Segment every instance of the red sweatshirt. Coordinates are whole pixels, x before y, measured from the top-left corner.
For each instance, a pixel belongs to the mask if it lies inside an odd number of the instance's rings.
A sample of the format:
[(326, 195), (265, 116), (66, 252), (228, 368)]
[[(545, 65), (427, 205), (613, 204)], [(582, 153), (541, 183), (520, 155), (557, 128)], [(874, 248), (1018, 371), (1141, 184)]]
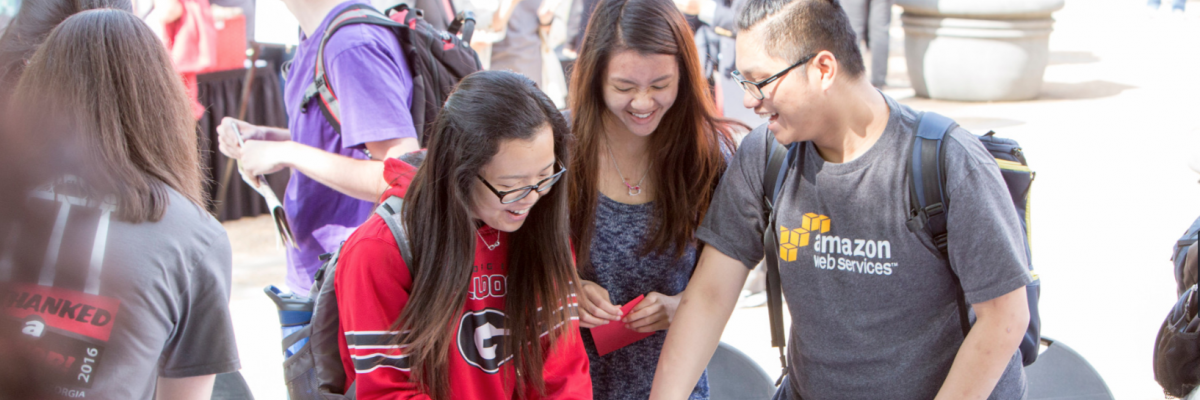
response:
[[(379, 216), (374, 215), (351, 235), (342, 248), (335, 281), (340, 317), (340, 353), (347, 376), (347, 385), (357, 381), (357, 396), (361, 399), (428, 399), (410, 379), (408, 363), (401, 346), (389, 346), (391, 327), (405, 306), (412, 289), (413, 279), (388, 228)], [(506, 369), (508, 376), (512, 376), (511, 359), (500, 354), (502, 341), (506, 340), (505, 315), (507, 234), (485, 226), (478, 232), (492, 244), (499, 237), (500, 245), (491, 251), (477, 238), (473, 271), (466, 300), (462, 314), (456, 316), (451, 337), (454, 341), (449, 360), (452, 399), (517, 399), (513, 382), (504, 383), (499, 370)], [(572, 316), (569, 334), (552, 345), (544, 339), (542, 345), (549, 350), (544, 366), (546, 396), (539, 396), (530, 384), (529, 399), (592, 399), (588, 359), (579, 335), (578, 318)], [(402, 193), (412, 175), (412, 167), (390, 159), (384, 174), (393, 187), (384, 196)]]

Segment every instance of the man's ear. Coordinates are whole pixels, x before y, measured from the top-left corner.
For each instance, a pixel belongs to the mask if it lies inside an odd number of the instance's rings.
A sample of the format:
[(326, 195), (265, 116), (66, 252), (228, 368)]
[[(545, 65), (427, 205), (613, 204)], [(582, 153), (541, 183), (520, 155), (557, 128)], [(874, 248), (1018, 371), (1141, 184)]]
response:
[(818, 53), (809, 63), (811, 69), (816, 71), (810, 77), (816, 74), (816, 78), (820, 81), (822, 91), (830, 89), (840, 73), (840, 66), (838, 61), (831, 51), (823, 50)]

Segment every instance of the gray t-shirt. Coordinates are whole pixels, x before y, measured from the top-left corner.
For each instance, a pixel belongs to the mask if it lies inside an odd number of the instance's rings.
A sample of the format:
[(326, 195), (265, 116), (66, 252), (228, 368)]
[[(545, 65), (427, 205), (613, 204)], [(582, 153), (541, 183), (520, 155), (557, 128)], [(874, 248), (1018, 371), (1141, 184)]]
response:
[(75, 197), (39, 192), (27, 203), (27, 219), (16, 229), (2, 233), (21, 232), (6, 239), (0, 260), (0, 280), (11, 284), (0, 301), (1, 314), (20, 323), (21, 335), (38, 354), (45, 353), (50, 367), (40, 374), (53, 398), (126, 399), (153, 399), (158, 377), (179, 378), (237, 371), (240, 366), (229, 310), (231, 283), (231, 246), (223, 228), (213, 217), (170, 188), (169, 204), (161, 221), (132, 224), (119, 220), (110, 207)]
[[(920, 114), (884, 95), (891, 112), (881, 139), (859, 158), (842, 164), (826, 163), (807, 142), (803, 167), (792, 165), (780, 191), (776, 224), (770, 227), (780, 233), (780, 264), (782, 287), (793, 321), (788, 344), (789, 378), (794, 392), (807, 399), (931, 399), (941, 387), (963, 339), (957, 309), (955, 283), (944, 261), (927, 238), (906, 229), (909, 206), (907, 163)], [(1030, 282), (1020, 225), (996, 163), (978, 140), (962, 128), (953, 130), (946, 139), (949, 262), (960, 277), (968, 303), (981, 303), (1017, 289)], [(752, 269), (763, 257), (762, 183), (765, 165), (765, 128), (759, 127), (746, 138), (720, 185), (696, 237)], [(1025, 397), (1025, 378), (1018, 351), (1013, 356), (990, 399), (1019, 399)]]

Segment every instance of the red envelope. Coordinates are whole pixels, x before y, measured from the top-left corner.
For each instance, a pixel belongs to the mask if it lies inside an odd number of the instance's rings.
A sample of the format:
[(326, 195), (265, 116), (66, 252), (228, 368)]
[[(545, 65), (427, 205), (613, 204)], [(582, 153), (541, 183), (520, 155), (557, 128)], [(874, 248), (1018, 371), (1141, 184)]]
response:
[[(641, 333), (625, 328), (624, 322), (620, 321), (613, 321), (611, 322), (591, 329), (591, 333), (599, 355), (604, 355), (638, 341), (652, 335), (654, 332), (646, 333)], [(640, 295), (625, 305), (621, 307), (623, 317), (629, 315), (639, 302), (643, 300), (644, 295)]]

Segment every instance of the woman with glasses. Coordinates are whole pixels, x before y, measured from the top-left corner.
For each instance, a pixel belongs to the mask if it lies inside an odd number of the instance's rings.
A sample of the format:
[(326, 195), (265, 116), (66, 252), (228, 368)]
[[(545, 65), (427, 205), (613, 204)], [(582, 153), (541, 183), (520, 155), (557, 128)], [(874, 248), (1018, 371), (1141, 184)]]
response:
[[(645, 399), (649, 393), (658, 356), (679, 300), (697, 261), (694, 235), (735, 145), (730, 133), (743, 125), (717, 118), (689, 25), (670, 0), (603, 0), (593, 12), (572, 77), (570, 99), (573, 132), (577, 138), (569, 171), (572, 236), (579, 258), (581, 282), (580, 310), (581, 326), (590, 328), (613, 323), (651, 336), (602, 356), (589, 329), (582, 332), (591, 362), (591, 374), (597, 399)], [(708, 399), (707, 377), (701, 377), (690, 397), (694, 399)], [(620, 308), (641, 295), (643, 299), (625, 315)]]
[(371, 217), (343, 244), (335, 280), (341, 327), (340, 352), (349, 385), (355, 384), (358, 399), (397, 398), (445, 399), (507, 399), (516, 398), (591, 399), (587, 359), (579, 336), (574, 295), (576, 278), (568, 236), (567, 193), (554, 187), (566, 173), (568, 128), (553, 104), (529, 79), (511, 72), (485, 71), (464, 78), (445, 103), (429, 141), (427, 154), (409, 183), (404, 177), (412, 168), (395, 161), (387, 166), (393, 184), (383, 198), (404, 197), (399, 212), (413, 263), (407, 265), (387, 224), (378, 214)]

